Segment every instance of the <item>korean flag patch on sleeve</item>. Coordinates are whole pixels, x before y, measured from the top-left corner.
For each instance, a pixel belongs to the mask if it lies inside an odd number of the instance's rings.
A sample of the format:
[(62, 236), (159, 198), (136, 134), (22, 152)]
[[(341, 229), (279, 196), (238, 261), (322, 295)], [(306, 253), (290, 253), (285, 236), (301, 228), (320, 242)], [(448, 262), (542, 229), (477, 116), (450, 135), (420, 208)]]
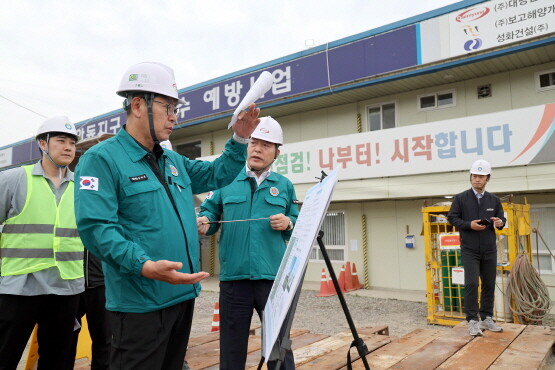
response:
[(87, 176), (81, 176), (80, 179), (80, 190), (89, 190), (98, 191), (99, 182), (98, 179), (99, 178)]

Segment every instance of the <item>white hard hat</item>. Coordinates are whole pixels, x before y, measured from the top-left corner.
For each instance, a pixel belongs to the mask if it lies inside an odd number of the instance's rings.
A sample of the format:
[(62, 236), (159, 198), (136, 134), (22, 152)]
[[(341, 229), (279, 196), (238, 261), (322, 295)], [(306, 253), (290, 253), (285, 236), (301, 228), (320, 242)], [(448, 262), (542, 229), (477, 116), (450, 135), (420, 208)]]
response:
[(127, 97), (127, 93), (132, 92), (149, 92), (170, 97), (178, 100), (178, 103), (185, 104), (185, 100), (179, 99), (177, 86), (175, 80), (173, 69), (163, 64), (155, 62), (144, 62), (131, 66), (124, 74), (118, 87), (117, 94), (123, 97)]
[(165, 140), (160, 142), (160, 146), (165, 149), (172, 150), (173, 150), (173, 148), (171, 142), (169, 140)]
[(490, 163), (482, 159), (479, 159), (474, 162), (471, 167), (470, 172), (471, 174), (480, 175), (490, 175), (492, 171), (491, 172), (491, 167)]
[(274, 119), (270, 116), (265, 117), (261, 117), (260, 122), (257, 126), (254, 131), (251, 135), (251, 138), (255, 138), (266, 141), (281, 145), (283, 144), (283, 132), (281, 127), (279, 123)]
[(58, 117), (53, 117), (46, 120), (42, 123), (37, 132), (36, 139), (40, 136), (44, 134), (56, 132), (63, 133), (70, 135), (74, 137), (76, 142), (80, 140), (76, 129), (74, 124), (70, 121), (68, 117), (64, 116), (56, 116)]

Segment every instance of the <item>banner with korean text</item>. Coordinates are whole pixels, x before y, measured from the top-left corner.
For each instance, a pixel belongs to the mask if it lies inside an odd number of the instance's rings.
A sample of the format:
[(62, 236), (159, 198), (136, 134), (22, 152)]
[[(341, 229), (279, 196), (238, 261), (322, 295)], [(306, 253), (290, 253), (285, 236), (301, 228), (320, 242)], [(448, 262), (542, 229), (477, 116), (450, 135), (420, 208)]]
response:
[(549, 162), (555, 162), (555, 103), (538, 106), (436, 122), (327, 138), (284, 145), (278, 158), (274, 164), (273, 170), (288, 177), (294, 183), (311, 183), (320, 172), (340, 168), (339, 180), (358, 179), (456, 171), (468, 169), (473, 161), (480, 157), (489, 161), (493, 167), (504, 167)]

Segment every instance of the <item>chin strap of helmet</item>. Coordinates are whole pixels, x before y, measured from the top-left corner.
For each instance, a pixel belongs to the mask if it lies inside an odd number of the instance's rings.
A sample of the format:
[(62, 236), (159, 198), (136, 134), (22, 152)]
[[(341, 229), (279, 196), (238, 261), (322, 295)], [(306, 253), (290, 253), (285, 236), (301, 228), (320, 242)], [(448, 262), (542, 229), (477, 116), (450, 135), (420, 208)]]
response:
[(43, 154), (45, 154), (48, 159), (59, 169), (59, 178), (62, 179), (62, 170), (69, 167), (67, 166), (69, 165), (60, 165), (55, 162), (50, 155), (48, 149), (49, 145), (50, 133), (47, 133), (46, 140), (46, 150), (44, 150), (40, 147), (40, 143), (39, 146), (39, 147)]
[(154, 145), (159, 144), (159, 140), (156, 135), (154, 127), (153, 110), (152, 108), (154, 100), (155, 94), (153, 93), (149, 93), (151, 94), (145, 94), (144, 98), (147, 104), (149, 127), (150, 134), (153, 141)]

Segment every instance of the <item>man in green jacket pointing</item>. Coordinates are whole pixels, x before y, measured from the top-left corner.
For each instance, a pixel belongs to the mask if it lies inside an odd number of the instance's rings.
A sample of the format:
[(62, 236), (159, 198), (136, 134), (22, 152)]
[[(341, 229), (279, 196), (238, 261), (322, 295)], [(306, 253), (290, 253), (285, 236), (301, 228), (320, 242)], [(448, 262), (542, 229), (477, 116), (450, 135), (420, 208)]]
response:
[(79, 231), (85, 247), (102, 260), (105, 277), (107, 307), (109, 311), (113, 335), (112, 340), (111, 369), (177, 370), (182, 368), (191, 327), (194, 302), (200, 291), (199, 281), (207, 277), (208, 273), (199, 271), (198, 236), (192, 194), (205, 192), (226, 185), (233, 180), (244, 164), (246, 149), (245, 143), (259, 121), (259, 110), (252, 105), (248, 112), (242, 112), (234, 128), (234, 138), (228, 141), (222, 155), (213, 162), (191, 160), (173, 151), (162, 149), (159, 142), (168, 139), (177, 120), (178, 105), (185, 102), (179, 98), (172, 68), (158, 63), (140, 63), (133, 66), (124, 74), (117, 93), (126, 98), (124, 105), (127, 112), (127, 123), (116, 136), (91, 148), (80, 160), (75, 173), (80, 183), (76, 188), (76, 215)]

